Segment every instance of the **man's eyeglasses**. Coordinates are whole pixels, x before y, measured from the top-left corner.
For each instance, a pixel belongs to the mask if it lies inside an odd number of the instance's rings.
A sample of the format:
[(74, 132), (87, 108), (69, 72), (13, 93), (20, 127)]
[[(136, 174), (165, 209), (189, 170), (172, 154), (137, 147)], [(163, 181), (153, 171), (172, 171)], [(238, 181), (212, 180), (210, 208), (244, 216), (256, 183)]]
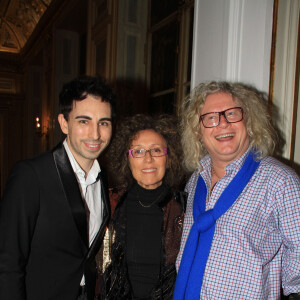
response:
[(167, 155), (167, 149), (166, 147), (162, 147), (158, 146), (159, 147), (152, 148), (147, 150), (142, 148), (140, 149), (129, 149), (129, 156), (135, 158), (140, 158), (145, 157), (147, 152), (149, 152), (152, 158), (153, 157), (159, 157)]
[(228, 123), (233, 123), (240, 122), (243, 118), (243, 109), (240, 107), (233, 107), (220, 112), (210, 112), (199, 116), (202, 123), (205, 128), (210, 128), (218, 126), (220, 122), (220, 118), (222, 114)]

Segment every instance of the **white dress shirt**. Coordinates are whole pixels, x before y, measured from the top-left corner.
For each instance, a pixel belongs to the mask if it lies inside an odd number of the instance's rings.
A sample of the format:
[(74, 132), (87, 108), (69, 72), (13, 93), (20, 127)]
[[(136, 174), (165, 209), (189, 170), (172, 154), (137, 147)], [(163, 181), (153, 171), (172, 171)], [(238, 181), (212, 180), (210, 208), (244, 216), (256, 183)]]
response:
[[(81, 191), (81, 195), (85, 205), (88, 225), (89, 245), (90, 247), (94, 240), (100, 228), (102, 222), (103, 216), (103, 205), (101, 195), (101, 190), (100, 181), (96, 179), (101, 171), (100, 166), (96, 159), (86, 177), (84, 172), (75, 159), (71, 151), (68, 146), (66, 139), (63, 143), (74, 172), (78, 182)], [(81, 280), (81, 285), (84, 285), (84, 276), (82, 282)]]

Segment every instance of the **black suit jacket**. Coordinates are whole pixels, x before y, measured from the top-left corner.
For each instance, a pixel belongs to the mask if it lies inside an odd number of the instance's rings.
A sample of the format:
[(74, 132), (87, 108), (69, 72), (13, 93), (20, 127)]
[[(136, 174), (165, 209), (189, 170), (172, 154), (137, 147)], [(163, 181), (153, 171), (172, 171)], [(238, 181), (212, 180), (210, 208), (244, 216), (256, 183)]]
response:
[(92, 245), (88, 248), (88, 232), (87, 219), (84, 205), (76, 178), (63, 145), (59, 144), (56, 148), (35, 158), (19, 162), (11, 172), (0, 205), (0, 300), (75, 300), (77, 295), (82, 275), (85, 275), (88, 299), (92, 300), (94, 295), (95, 275), (95, 256), (101, 244), (110, 212), (107, 190), (107, 180), (101, 170), (101, 196), (104, 204), (103, 221), (99, 231)]

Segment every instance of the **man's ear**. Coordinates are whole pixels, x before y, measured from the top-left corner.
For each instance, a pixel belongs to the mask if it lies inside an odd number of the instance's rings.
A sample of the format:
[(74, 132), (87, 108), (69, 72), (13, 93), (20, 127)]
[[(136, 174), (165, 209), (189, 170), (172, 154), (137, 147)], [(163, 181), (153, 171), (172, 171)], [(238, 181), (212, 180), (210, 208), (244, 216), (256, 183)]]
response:
[(63, 133), (67, 135), (68, 133), (68, 123), (65, 119), (63, 115), (64, 114), (59, 114), (58, 117), (58, 121), (60, 125), (60, 127)]

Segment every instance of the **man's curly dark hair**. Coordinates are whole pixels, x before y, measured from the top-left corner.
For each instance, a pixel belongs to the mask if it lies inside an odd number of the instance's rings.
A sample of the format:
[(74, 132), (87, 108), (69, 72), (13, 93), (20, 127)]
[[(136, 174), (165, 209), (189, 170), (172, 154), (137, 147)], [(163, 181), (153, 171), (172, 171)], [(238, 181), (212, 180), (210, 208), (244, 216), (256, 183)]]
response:
[(59, 103), (60, 111), (64, 116), (65, 120), (69, 120), (69, 114), (73, 108), (74, 101), (81, 101), (85, 99), (89, 95), (96, 97), (100, 97), (102, 101), (110, 103), (112, 112), (112, 118), (115, 114), (115, 107), (116, 97), (113, 90), (108, 84), (105, 79), (99, 76), (92, 76), (82, 75), (63, 85), (63, 87), (59, 95)]
[(177, 124), (177, 119), (173, 116), (164, 114), (152, 117), (148, 115), (138, 114), (119, 121), (116, 127), (116, 133), (113, 138), (108, 151), (106, 154), (107, 166), (110, 172), (110, 177), (112, 177), (113, 183), (119, 187), (128, 188), (133, 184), (134, 180), (129, 165), (128, 151), (130, 148), (132, 142), (137, 136), (140, 131), (146, 130), (150, 129), (160, 134), (166, 142), (168, 150), (168, 155), (166, 171), (163, 182), (174, 188), (179, 188), (183, 182), (184, 174), (185, 176), (181, 163), (183, 158), (182, 149), (179, 132)]

